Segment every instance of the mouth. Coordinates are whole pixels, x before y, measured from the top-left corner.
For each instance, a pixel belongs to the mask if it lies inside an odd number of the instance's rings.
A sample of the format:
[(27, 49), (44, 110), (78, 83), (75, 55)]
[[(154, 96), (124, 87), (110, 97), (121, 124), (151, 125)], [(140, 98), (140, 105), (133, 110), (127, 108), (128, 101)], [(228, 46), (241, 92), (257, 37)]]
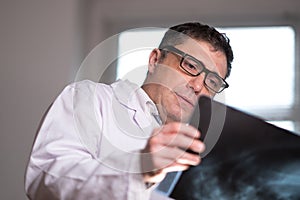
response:
[(180, 101), (184, 103), (185, 104), (189, 105), (190, 107), (194, 108), (196, 104), (196, 101), (193, 99), (183, 95), (181, 95), (177, 93), (176, 94), (176, 95)]

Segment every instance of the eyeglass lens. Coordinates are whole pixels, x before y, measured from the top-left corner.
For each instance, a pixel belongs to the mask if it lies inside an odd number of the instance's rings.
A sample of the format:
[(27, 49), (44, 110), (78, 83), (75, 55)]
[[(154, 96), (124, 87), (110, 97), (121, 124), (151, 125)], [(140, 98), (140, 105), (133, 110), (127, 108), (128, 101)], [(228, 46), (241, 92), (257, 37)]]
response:
[(182, 61), (181, 63), (181, 67), (187, 72), (194, 76), (196, 76), (203, 72), (205, 72), (205, 83), (209, 88), (215, 92), (219, 92), (219, 91), (223, 90), (224, 85), (223, 81), (219, 76), (212, 72), (210, 72), (207, 70), (205, 68), (201, 63), (195, 61), (191, 58), (187, 56), (185, 56)]

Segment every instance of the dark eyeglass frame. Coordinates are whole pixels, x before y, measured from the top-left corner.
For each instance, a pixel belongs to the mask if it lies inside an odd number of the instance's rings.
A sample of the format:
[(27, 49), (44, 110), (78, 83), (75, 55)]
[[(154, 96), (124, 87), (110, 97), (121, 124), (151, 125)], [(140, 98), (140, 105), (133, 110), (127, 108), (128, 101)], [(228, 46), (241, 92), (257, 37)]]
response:
[[(229, 87), (229, 85), (225, 80), (225, 79), (220, 76), (215, 72), (211, 71), (205, 67), (205, 65), (200, 61), (194, 57), (178, 49), (173, 46), (166, 46), (162, 48), (159, 49), (162, 51), (166, 51), (174, 54), (181, 57), (180, 64), (180, 68), (189, 75), (194, 77), (199, 76), (203, 71), (205, 74), (204, 84), (211, 90), (216, 93), (220, 93), (225, 89)], [(196, 74), (194, 74), (188, 71), (182, 65), (183, 62), (187, 57), (192, 60), (200, 66), (204, 67), (203, 68), (203, 69)], [(215, 90), (206, 84), (206, 81), (205, 81), (207, 77), (210, 73), (215, 75), (217, 77), (222, 81), (222, 85), (218, 91)]]

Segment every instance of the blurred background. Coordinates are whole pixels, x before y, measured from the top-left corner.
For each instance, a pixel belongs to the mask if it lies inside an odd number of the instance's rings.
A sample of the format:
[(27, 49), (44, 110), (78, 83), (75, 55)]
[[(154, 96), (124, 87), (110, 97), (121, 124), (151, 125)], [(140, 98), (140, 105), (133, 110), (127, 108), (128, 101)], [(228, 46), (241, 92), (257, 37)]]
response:
[[(76, 73), (83, 60), (94, 47), (111, 36), (132, 28), (149, 27), (166, 27), (187, 21), (198, 21), (222, 28), (226, 33), (226, 28), (273, 27), (264, 36), (266, 40), (273, 35), (270, 43), (263, 44), (264, 40), (253, 39), (255, 34), (246, 34), (227, 31), (235, 37), (242, 36), (241, 41), (249, 41), (244, 45), (254, 45), (248, 57), (243, 57), (243, 61), (255, 63), (251, 66), (257, 65), (261, 62), (254, 53), (259, 50), (266, 53), (272, 51), (279, 53), (259, 58), (266, 61), (259, 69), (253, 67), (252, 74), (231, 74), (236, 77), (250, 78), (243, 88), (234, 90), (232, 95), (243, 96), (239, 91), (247, 91), (253, 96), (247, 97), (250, 104), (248, 111), (263, 117), (267, 120), (281, 124), (294, 131), (299, 133), (300, 109), (300, 20), (300, 0), (270, 0), (266, 1), (252, 0), (194, 0), (182, 1), (166, 0), (162, 1), (156, 0), (149, 1), (129, 0), (125, 1), (117, 0), (0, 0), (0, 137), (0, 153), (1, 157), (0, 172), (0, 199), (27, 199), (24, 190), (24, 175), (26, 166), (35, 135), (40, 121), (47, 108), (65, 86), (75, 80)], [(107, 70), (101, 81), (112, 82), (117, 76), (117, 63)], [(121, 39), (111, 48), (106, 53), (118, 55)], [(288, 28), (288, 34), (282, 36), (276, 32), (282, 28)], [(261, 99), (266, 99), (271, 94), (271, 98), (259, 106), (255, 106), (254, 101), (259, 103)], [(242, 107), (247, 104), (239, 104), (240, 100), (230, 102), (238, 107)], [(288, 52), (287, 58), (282, 56), (283, 52)], [(280, 63), (276, 68), (271, 62)], [(259, 82), (256, 76), (263, 74)], [(284, 97), (282, 101), (276, 101), (280, 96)], [(251, 87), (257, 81), (258, 86)], [(233, 85), (236, 80), (231, 80)], [(268, 107), (268, 102), (273, 105)], [(240, 50), (234, 49), (235, 53)], [(259, 33), (258, 38), (263, 35)], [(257, 88), (261, 85), (263, 89)]]

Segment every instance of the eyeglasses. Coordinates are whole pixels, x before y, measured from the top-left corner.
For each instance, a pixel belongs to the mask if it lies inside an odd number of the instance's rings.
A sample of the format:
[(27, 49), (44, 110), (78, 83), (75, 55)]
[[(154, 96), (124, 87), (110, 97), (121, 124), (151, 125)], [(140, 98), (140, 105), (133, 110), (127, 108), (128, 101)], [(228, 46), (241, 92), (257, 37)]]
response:
[(205, 84), (207, 88), (216, 93), (220, 93), (221, 92), (225, 89), (229, 87), (229, 84), (221, 77), (215, 72), (213, 72), (207, 69), (202, 62), (190, 55), (185, 53), (178, 49), (172, 46), (166, 46), (160, 50), (165, 51), (166, 51), (174, 54), (181, 57), (180, 64), (181, 69), (186, 73), (191, 76), (195, 77), (200, 75), (203, 71), (205, 73), (204, 84)]

